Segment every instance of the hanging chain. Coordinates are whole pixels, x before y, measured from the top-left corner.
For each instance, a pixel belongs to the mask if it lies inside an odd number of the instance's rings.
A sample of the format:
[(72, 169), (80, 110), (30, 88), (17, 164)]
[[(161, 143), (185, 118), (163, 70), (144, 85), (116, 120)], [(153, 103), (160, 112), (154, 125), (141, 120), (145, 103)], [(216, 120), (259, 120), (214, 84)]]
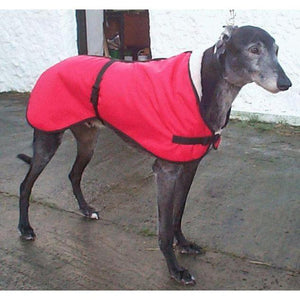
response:
[(229, 11), (230, 15), (230, 17), (227, 22), (227, 25), (230, 26), (234, 26), (235, 24), (235, 20), (236, 14), (234, 9), (230, 9)]

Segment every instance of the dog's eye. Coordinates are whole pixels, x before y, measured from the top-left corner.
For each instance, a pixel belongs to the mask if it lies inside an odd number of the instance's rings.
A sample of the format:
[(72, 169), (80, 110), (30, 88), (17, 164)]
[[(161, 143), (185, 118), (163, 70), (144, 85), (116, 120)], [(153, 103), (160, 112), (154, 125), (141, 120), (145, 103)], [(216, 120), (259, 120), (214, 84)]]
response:
[(249, 49), (252, 54), (257, 54), (258, 55), (260, 53), (259, 48), (254, 46), (255, 47), (252, 47)]

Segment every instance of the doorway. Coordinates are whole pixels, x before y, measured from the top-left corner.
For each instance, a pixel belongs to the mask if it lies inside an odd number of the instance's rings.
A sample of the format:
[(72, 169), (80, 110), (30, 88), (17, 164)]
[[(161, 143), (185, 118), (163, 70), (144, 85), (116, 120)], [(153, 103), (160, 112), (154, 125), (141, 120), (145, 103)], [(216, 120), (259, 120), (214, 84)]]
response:
[(129, 61), (144, 60), (151, 59), (150, 42), (149, 15), (148, 10), (105, 10), (104, 13), (104, 43), (104, 55)]
[(77, 30), (77, 36), (78, 54), (82, 54), (106, 56), (131, 61), (151, 59), (150, 41), (149, 10), (76, 10)]

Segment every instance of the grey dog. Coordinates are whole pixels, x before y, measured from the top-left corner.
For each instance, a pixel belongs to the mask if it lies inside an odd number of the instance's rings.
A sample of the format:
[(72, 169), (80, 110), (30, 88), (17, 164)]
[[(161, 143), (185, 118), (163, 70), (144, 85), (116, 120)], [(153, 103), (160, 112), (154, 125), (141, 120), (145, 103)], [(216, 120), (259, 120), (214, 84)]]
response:
[[(216, 44), (204, 51), (202, 59), (196, 71), (201, 79), (202, 92), (201, 105), (203, 119), (214, 132), (220, 133), (222, 129), (227, 123), (232, 103), (243, 86), (249, 83), (254, 82), (265, 89), (273, 93), (288, 90), (291, 86), (291, 82), (284, 72), (277, 59), (278, 49), (274, 39), (264, 30), (256, 27), (250, 26), (237, 27), (227, 26)], [(181, 222), (188, 193), (200, 160), (181, 163), (176, 163), (156, 158), (152, 169), (156, 175), (159, 228), (158, 234), (159, 246), (166, 260), (171, 277), (184, 284), (195, 284), (195, 280), (188, 270), (179, 265), (175, 256), (173, 244), (175, 238), (181, 253), (198, 254), (205, 252), (202, 248), (194, 243), (189, 242), (185, 237), (181, 228)], [(23, 154), (18, 155), (19, 158), (30, 164), (30, 169), (20, 187), (20, 218), (18, 227), (22, 237), (27, 240), (34, 240), (35, 234), (29, 222), (28, 212), (30, 195), (34, 183), (55, 153), (61, 142), (64, 131), (49, 133), (34, 129), (33, 151), (33, 158)], [(83, 196), (80, 185), (83, 171), (91, 159), (95, 148), (99, 130), (96, 120), (74, 125), (69, 128), (76, 138), (78, 151), (75, 163), (69, 175), (75, 196), (78, 201), (79, 208), (86, 217), (98, 219), (98, 213), (94, 208), (88, 205)]]

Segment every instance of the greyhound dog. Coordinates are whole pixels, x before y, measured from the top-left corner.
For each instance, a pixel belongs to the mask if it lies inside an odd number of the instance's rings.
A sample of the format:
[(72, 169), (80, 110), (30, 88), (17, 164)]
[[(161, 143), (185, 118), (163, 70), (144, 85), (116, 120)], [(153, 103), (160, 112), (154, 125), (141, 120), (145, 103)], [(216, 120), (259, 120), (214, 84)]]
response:
[[(243, 86), (249, 83), (254, 82), (268, 91), (275, 93), (288, 90), (291, 86), (291, 82), (284, 72), (277, 59), (278, 49), (274, 39), (263, 29), (251, 26), (226, 26), (224, 31), (215, 45), (204, 51), (202, 58), (194, 70), (190, 70), (191, 74), (197, 74), (202, 94), (199, 105), (202, 117), (207, 125), (215, 135), (219, 135), (228, 120), (232, 103)], [(159, 246), (165, 258), (171, 277), (182, 284), (189, 285), (195, 284), (195, 280), (188, 270), (180, 266), (176, 258), (173, 247), (174, 238), (180, 252), (188, 254), (200, 254), (205, 252), (200, 246), (187, 240), (182, 232), (181, 225), (182, 218), (188, 193), (199, 163), (202, 157), (183, 162), (175, 162), (157, 156), (152, 168), (156, 176), (157, 190), (158, 216), (159, 223), (158, 234)], [(20, 186), (20, 216), (18, 229), (25, 240), (34, 240), (35, 234), (29, 222), (28, 211), (30, 194), (35, 181), (53, 156), (61, 143), (64, 131), (47, 132), (34, 128), (33, 158), (21, 153), (17, 157), (30, 164), (30, 168), (24, 180)], [(80, 185), (83, 171), (92, 158), (99, 130), (98, 119), (94, 119), (76, 124), (69, 127), (77, 140), (77, 157), (69, 176), (73, 190), (81, 211), (86, 217), (97, 219), (99, 218), (97, 211), (86, 203)], [(208, 146), (213, 146), (212, 140)]]

